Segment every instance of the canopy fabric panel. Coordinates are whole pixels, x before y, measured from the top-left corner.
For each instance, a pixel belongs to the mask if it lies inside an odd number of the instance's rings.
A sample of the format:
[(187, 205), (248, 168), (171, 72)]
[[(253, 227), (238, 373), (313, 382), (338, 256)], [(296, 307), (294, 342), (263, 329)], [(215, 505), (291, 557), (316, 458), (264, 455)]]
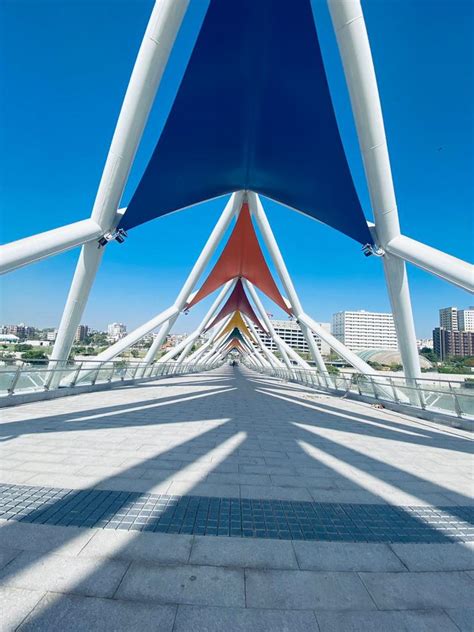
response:
[(240, 331), (236, 328), (228, 335), (228, 336), (224, 342), (224, 345), (231, 341), (236, 340), (242, 343), (244, 343), (244, 339)]
[(248, 351), (243, 347), (242, 343), (238, 340), (233, 340), (228, 343), (228, 344), (223, 350), (224, 354), (226, 352), (228, 353), (234, 349), (240, 352), (241, 353), (248, 353)]
[(252, 334), (249, 330), (239, 311), (236, 311), (222, 331), (219, 334), (216, 339), (217, 340), (230, 332), (232, 332), (235, 328), (241, 331), (247, 338), (253, 342), (257, 342)]
[(363, 244), (373, 242), (353, 183), (340, 137), (329, 91), (311, 7), (309, 0), (211, 0), (193, 51), (168, 118), (151, 159), (120, 223), (121, 228), (128, 229), (176, 210), (241, 189), (252, 190), (298, 210), (342, 232)]
[(246, 278), (263, 292), (286, 312), (291, 315), (291, 311), (287, 306), (277, 287), (266, 262), (259, 244), (251, 219), (248, 204), (244, 202), (237, 221), (226, 245), (214, 267), (200, 289), (186, 307), (189, 309), (228, 281), (235, 278)]
[(215, 325), (228, 315), (236, 311), (246, 314), (258, 327), (264, 331), (266, 331), (262, 324), (261, 324), (250, 303), (246, 294), (241, 280), (239, 279), (236, 284), (233, 291), (220, 311), (206, 329), (206, 331), (213, 328)]

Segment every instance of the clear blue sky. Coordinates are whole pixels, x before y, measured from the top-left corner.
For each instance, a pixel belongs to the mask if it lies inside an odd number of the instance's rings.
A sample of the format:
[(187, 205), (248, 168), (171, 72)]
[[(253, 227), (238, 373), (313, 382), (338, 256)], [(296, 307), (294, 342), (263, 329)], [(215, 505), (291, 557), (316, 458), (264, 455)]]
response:
[[(152, 1), (74, 0), (0, 0), (0, 198), (3, 243), (88, 217), (132, 66), (151, 10)], [(368, 0), (363, 3), (382, 101), (403, 233), (468, 260), (473, 252), (473, 3), (469, 0)], [(152, 317), (172, 302), (223, 206), (223, 199), (150, 222), (131, 231), (126, 244), (109, 246), (82, 322), (103, 329), (108, 322), (121, 321), (132, 327)], [(379, 259), (363, 257), (358, 243), (315, 221), (267, 201), (266, 206), (275, 233), (305, 307), (318, 320), (329, 321), (333, 312), (345, 309), (390, 310)], [(38, 326), (57, 326), (78, 255), (73, 251), (4, 276), (2, 291), (2, 322), (25, 322)], [(314, 9), (339, 124), (353, 174), (367, 218), (371, 216), (353, 123), (335, 42), (325, 3), (317, 2)], [(170, 106), (205, 0), (194, 0), (156, 101), (123, 201), (125, 206), (143, 171)], [(449, 305), (465, 306), (473, 301), (467, 294), (411, 266), (409, 271), (418, 337), (428, 336), (437, 322), (437, 309)], [(187, 331), (198, 322), (207, 304), (203, 304), (178, 321), (175, 331)], [(279, 316), (278, 308), (268, 305), (269, 312)]]

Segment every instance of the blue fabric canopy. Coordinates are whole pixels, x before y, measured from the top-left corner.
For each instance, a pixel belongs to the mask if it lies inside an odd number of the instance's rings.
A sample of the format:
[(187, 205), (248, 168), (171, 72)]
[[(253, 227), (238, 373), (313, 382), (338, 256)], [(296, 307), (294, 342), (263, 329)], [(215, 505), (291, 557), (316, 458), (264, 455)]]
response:
[(363, 244), (372, 242), (347, 163), (334, 114), (309, 0), (211, 0), (197, 40), (168, 119), (151, 159), (119, 227), (128, 229), (176, 210), (240, 189), (249, 189), (303, 212), (335, 228)]

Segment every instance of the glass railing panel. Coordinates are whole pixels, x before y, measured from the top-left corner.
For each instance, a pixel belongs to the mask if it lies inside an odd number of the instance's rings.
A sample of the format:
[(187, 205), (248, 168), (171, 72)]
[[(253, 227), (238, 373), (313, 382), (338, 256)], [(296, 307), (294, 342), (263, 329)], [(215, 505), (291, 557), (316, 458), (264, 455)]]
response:
[(76, 382), (76, 386), (90, 385), (94, 382), (97, 371), (97, 368), (85, 368), (79, 372)]
[(466, 417), (474, 418), (474, 394), (470, 394), (466, 393), (464, 389), (456, 389), (455, 394), (458, 404), (459, 409), (462, 415)]
[(370, 396), (371, 397), (375, 397), (375, 392), (373, 384), (370, 378), (367, 378), (363, 376), (358, 376), (357, 381), (360, 391), (364, 395)]
[(8, 395), (17, 375), (17, 369), (13, 368), (12, 370), (0, 370), (0, 396)]
[(425, 392), (425, 408), (434, 412), (439, 412), (455, 416), (457, 415), (456, 402), (453, 393), (439, 390), (434, 390), (430, 392)]
[(51, 373), (46, 367), (42, 369), (34, 368), (22, 368), (14, 387), (15, 393), (19, 392), (44, 391), (46, 380)]

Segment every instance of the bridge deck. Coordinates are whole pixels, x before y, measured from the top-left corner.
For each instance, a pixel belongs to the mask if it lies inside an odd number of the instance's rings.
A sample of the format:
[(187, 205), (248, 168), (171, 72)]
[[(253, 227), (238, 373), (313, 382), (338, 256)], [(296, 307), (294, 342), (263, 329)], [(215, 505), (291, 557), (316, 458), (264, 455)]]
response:
[(30, 404), (3, 411), (0, 486), (0, 608), (4, 630), (106, 630), (157, 629), (165, 631), (204, 630), (392, 630), (472, 630), (471, 606), (474, 586), (471, 441), (468, 433), (353, 402), (324, 395), (238, 369), (224, 367), (210, 373), (169, 379), (137, 386)]

